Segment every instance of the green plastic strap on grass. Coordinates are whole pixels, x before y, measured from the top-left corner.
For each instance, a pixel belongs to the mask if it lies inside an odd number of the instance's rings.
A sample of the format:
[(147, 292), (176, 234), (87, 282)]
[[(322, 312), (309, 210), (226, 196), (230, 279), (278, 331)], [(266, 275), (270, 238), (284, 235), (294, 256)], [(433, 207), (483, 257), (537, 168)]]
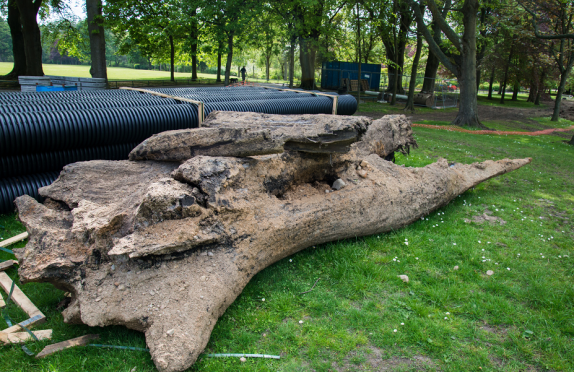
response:
[(145, 348), (134, 347), (128, 346), (108, 345), (98, 344), (89, 344), (88, 346), (98, 347), (105, 348), (110, 348), (123, 349), (137, 351), (148, 351), (149, 353), (149, 349)]
[(206, 357), (242, 357), (259, 358), (276, 359), (280, 359), (280, 356), (275, 355), (257, 354), (206, 354)]
[[(39, 341), (36, 335), (27, 328), (24, 324), (32, 323), (33, 319), (29, 319), (23, 322), (17, 324), (30, 335), (35, 341)], [(2, 316), (10, 328), (13, 325), (12, 320), (6, 311), (2, 311)], [(15, 287), (15, 281), (12, 281), (11, 289), (10, 289), (8, 297), (6, 301), (6, 310), (11, 300), (12, 295)], [(34, 356), (36, 354), (33, 352), (24, 345), (22, 345), (22, 349), (26, 354), (30, 356)]]
[(13, 251), (9, 249), (2, 247), (0, 247), (0, 250), (8, 253), (14, 255)]

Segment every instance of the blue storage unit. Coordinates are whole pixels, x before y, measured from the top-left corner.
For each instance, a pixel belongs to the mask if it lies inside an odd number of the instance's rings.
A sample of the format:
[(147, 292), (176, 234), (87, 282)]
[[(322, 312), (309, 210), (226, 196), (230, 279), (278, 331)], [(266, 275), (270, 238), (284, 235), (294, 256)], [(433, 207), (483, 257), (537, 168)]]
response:
[[(357, 80), (359, 64), (352, 62), (344, 62), (334, 61), (332, 62), (323, 62), (322, 67), (322, 71), (321, 88), (326, 89), (338, 89), (342, 83), (342, 79)], [(369, 64), (361, 63), (361, 79), (367, 80), (369, 83), (369, 89), (377, 91), (379, 90), (381, 76), (381, 64)]]

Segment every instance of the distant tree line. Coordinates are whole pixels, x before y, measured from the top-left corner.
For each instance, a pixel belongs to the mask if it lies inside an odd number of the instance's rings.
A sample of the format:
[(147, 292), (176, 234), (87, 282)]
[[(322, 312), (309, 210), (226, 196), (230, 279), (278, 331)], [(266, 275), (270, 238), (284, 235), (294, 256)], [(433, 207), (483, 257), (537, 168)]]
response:
[[(415, 78), (420, 65), (426, 79), (419, 91), (432, 93), (436, 76), (450, 76), (457, 79), (460, 92), (460, 107), (454, 125), (482, 127), (477, 110), (477, 93), (481, 86), (488, 89), (488, 98), (492, 100), (497, 86), (501, 103), (508, 99), (516, 100), (521, 89), (528, 88), (528, 100), (537, 104), (552, 85), (557, 88), (553, 120), (558, 120), (561, 98), (570, 85), (570, 74), (574, 60), (573, 3), (560, 0), (509, 0), (504, 2), (492, 0), (272, 0), (265, 1), (245, 0), (106, 0), (86, 0), (87, 19), (74, 22), (64, 15), (57, 21), (38, 23), (38, 18), (46, 19), (47, 15), (65, 14), (66, 0), (0, 0), (5, 21), (0, 23), (0, 33), (11, 36), (0, 41), (0, 59), (14, 61), (14, 70), (4, 78), (14, 78), (20, 75), (43, 75), (42, 60), (62, 61), (66, 58), (75, 58), (80, 62), (90, 62), (92, 77), (106, 77), (106, 65), (128, 63), (139, 68), (149, 68), (153, 62), (167, 65), (174, 80), (177, 63), (190, 65), (191, 79), (197, 79), (198, 68), (215, 70), (218, 80), (228, 85), (233, 65), (256, 53), (265, 68), (265, 75), (269, 80), (271, 64), (278, 64), (282, 75), (293, 85), (295, 68), (300, 69), (301, 88), (316, 89), (315, 70), (323, 61), (339, 60), (383, 63), (389, 83), (387, 89), (395, 96), (403, 92), (403, 78), (409, 70)], [(416, 86), (412, 83), (408, 93), (410, 105)], [(507, 89), (512, 91), (512, 97), (505, 96)]]

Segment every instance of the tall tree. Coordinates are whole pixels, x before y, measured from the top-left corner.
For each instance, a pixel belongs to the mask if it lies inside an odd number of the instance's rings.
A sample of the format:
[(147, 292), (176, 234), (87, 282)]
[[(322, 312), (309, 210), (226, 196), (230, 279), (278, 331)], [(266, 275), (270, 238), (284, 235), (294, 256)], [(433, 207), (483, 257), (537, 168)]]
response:
[(365, 8), (368, 12), (372, 21), (375, 25), (385, 48), (386, 53), (388, 78), (389, 80), (387, 91), (393, 92), (403, 93), (402, 82), (402, 73), (405, 61), (404, 55), (408, 40), (408, 35), (412, 23), (414, 19), (413, 12), (407, 0), (384, 0), (382, 1), (365, 1)]
[(171, 81), (175, 80), (175, 56), (177, 43), (187, 36), (188, 27), (185, 22), (187, 18), (183, 17), (181, 3), (175, 0), (167, 0), (160, 2), (152, 0), (106, 0), (105, 9), (110, 23), (117, 33), (128, 33), (130, 37), (140, 49), (147, 50), (157, 58), (163, 59), (167, 53), (169, 57), (170, 73)]
[(20, 19), (22, 26), (23, 41), (26, 61), (26, 75), (31, 76), (43, 76), (44, 74), (42, 66), (42, 49), (41, 36), (37, 18), (38, 17), (38, 13), (42, 4), (42, 0), (14, 0), (17, 6), (20, 14)]
[(225, 77), (224, 84), (228, 86), (231, 72), (235, 44), (238, 39), (242, 41), (248, 38), (249, 31), (249, 26), (260, 11), (262, 3), (252, 0), (203, 0), (201, 7), (201, 20), (206, 23), (216, 28), (218, 33), (222, 35), (223, 44), (226, 48), (227, 56), (225, 70)]
[(451, 43), (457, 53), (450, 53), (443, 51), (433, 38), (425, 23), (425, 19), (419, 3), (414, 0), (409, 0), (414, 10), (419, 27), (430, 48), (439, 59), (443, 65), (457, 77), (460, 87), (460, 105), (458, 114), (451, 124), (462, 126), (484, 127), (479, 120), (478, 113), (476, 73), (477, 43), (477, 16), (479, 9), (478, 0), (465, 0), (459, 10), (462, 14), (462, 35), (459, 35), (442, 14), (434, 0), (427, 0), (426, 3), (440, 29)]
[(102, 4), (101, 0), (86, 0), (86, 5), (88, 28), (90, 43), (91, 66), (90, 71), (91, 76), (95, 78), (103, 78), (107, 79), (106, 58), (106, 46), (102, 12)]
[(7, 20), (10, 31), (10, 35), (12, 40), (12, 48), (14, 63), (12, 71), (1, 78), (10, 80), (26, 74), (26, 57), (24, 45), (24, 38), (22, 30), (22, 25), (20, 19), (20, 13), (15, 0), (9, 0), (7, 4), (8, 9), (7, 10), (8, 15)]
[[(560, 81), (556, 95), (555, 105), (551, 121), (558, 121), (559, 117), (562, 97), (568, 77), (574, 64), (574, 5), (571, 1), (555, 0), (524, 0), (519, 1), (523, 8), (530, 14), (533, 29), (536, 37), (542, 40), (548, 40), (550, 52), (556, 62), (556, 66), (560, 73)], [(541, 33), (540, 28), (546, 30)]]

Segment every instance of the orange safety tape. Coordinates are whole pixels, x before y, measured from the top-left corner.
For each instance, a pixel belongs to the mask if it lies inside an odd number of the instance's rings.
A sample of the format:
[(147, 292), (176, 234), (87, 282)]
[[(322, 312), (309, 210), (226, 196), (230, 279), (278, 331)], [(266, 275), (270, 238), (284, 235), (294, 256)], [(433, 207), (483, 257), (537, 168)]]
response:
[(556, 131), (559, 132), (565, 132), (569, 131), (574, 130), (574, 125), (568, 128), (552, 128), (544, 130), (532, 132), (510, 131), (503, 131), (481, 130), (469, 130), (454, 126), (450, 125), (444, 126), (425, 124), (412, 123), (412, 127), (421, 127), (433, 129), (437, 129), (450, 131), (454, 131), (466, 133), (477, 134), (506, 135), (525, 135), (532, 136), (547, 135), (552, 133)]

